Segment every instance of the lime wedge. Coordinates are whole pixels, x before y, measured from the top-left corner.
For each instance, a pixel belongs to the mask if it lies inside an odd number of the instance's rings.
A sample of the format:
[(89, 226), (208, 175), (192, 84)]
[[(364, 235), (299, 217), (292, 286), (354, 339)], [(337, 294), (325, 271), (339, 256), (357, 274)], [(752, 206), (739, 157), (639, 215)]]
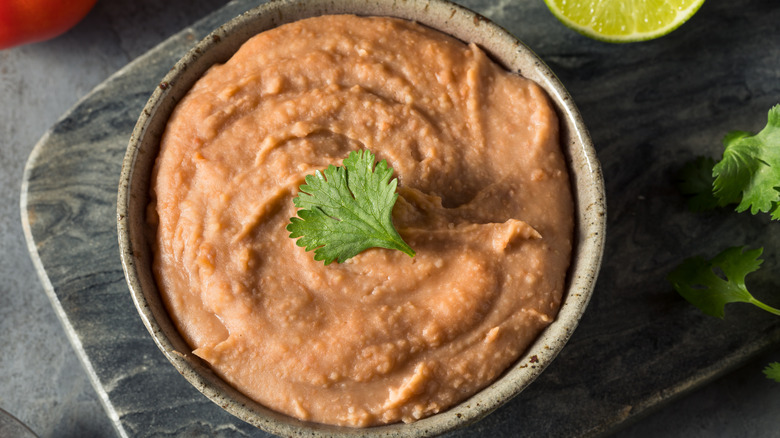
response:
[(544, 0), (549, 9), (563, 24), (584, 35), (598, 40), (617, 43), (642, 41), (660, 37), (676, 29), (691, 17), (703, 4), (705, 0)]

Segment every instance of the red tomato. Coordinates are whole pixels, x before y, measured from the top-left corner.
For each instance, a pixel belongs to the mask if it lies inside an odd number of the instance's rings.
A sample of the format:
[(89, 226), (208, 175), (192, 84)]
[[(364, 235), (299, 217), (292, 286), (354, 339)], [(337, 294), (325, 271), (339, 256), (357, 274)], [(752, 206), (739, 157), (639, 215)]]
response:
[(60, 35), (75, 25), (89, 12), (97, 0), (0, 0), (0, 50), (22, 44), (46, 40)]

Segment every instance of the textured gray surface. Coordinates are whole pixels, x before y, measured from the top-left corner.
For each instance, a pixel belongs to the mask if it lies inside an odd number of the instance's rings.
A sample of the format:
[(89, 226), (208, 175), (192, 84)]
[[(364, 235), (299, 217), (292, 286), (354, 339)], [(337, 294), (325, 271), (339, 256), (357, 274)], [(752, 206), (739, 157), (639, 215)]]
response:
[[(777, 232), (762, 219), (722, 212), (703, 215), (688, 214), (670, 182), (679, 163), (697, 154), (717, 154), (720, 138), (728, 129), (760, 129), (767, 110), (780, 97), (779, 11), (770, 0), (741, 5), (711, 1), (683, 28), (660, 40), (631, 46), (612, 46), (587, 40), (559, 26), (538, 1), (462, 2), (493, 18), (528, 44), (557, 72), (580, 106), (595, 141), (607, 178), (610, 219), (605, 267), (590, 309), (569, 345), (538, 382), (517, 399), (482, 422), (454, 436), (486, 435), (575, 436), (613, 425), (744, 361), (746, 356), (775, 344), (780, 336), (778, 322), (751, 309), (733, 307), (724, 322), (706, 318), (673, 295), (662, 278), (677, 261), (695, 252), (713, 254), (727, 244), (766, 245), (767, 268), (777, 267)], [(124, 288), (114, 238), (113, 205), (118, 166), (132, 123), (155, 82), (173, 61), (169, 60), (143, 66), (96, 93), (59, 124), (30, 160), (29, 185), (30, 228), (57, 298), (118, 418), (123, 431), (130, 436), (173, 435), (261, 435), (220, 412), (175, 374), (145, 334)], [(41, 436), (102, 436), (112, 433), (95, 397), (60, 332), (25, 256), (15, 209), (22, 164), (35, 138), (75, 99), (117, 67), (149, 47), (153, 42), (197, 17), (192, 11), (168, 10), (149, 2), (101, 5), (68, 39), (0, 53), (0, 88), (5, 108), (0, 127), (11, 143), (2, 149), (2, 242), (7, 249), (0, 264), (3, 343), (0, 368), (12, 378), (0, 381), (0, 405), (27, 423)], [(777, 429), (773, 422), (779, 398), (758, 374), (764, 361), (778, 358), (770, 354), (742, 371), (621, 432), (626, 436), (774, 436)], [(751, 288), (766, 293), (777, 288), (766, 268), (751, 281)], [(198, 37), (234, 13), (224, 10), (194, 30)], [(197, 38), (184, 35), (172, 45), (181, 50)], [(72, 62), (77, 49), (97, 67)], [(203, 1), (187, 6), (205, 11), (217, 5)], [(66, 80), (39, 73), (59, 68)], [(53, 81), (57, 91), (41, 92)], [(160, 58), (178, 56), (157, 51)]]

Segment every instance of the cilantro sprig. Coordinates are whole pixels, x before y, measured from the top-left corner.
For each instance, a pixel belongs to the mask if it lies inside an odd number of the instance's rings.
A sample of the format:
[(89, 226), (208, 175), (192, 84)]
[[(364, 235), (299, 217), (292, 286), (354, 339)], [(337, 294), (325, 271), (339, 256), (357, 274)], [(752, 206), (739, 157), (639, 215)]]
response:
[(780, 316), (780, 311), (754, 298), (745, 285), (745, 277), (749, 274), (758, 270), (763, 261), (759, 258), (764, 248), (747, 250), (743, 247), (730, 247), (709, 260), (699, 255), (685, 260), (668, 275), (667, 279), (681, 296), (706, 314), (720, 318), (725, 317), (725, 304), (739, 302), (748, 303), (774, 314)]
[(750, 210), (751, 214), (770, 213), (773, 220), (780, 220), (780, 105), (776, 105), (769, 111), (766, 126), (755, 135), (744, 131), (731, 131), (723, 139), (724, 150), (722, 158), (717, 164), (711, 159), (701, 157), (683, 167), (681, 174), (682, 180), (679, 185), (681, 192), (690, 196), (689, 207), (695, 211), (709, 210), (719, 206), (735, 204), (738, 212)]
[(780, 130), (780, 105), (776, 105), (769, 111), (767, 126), (755, 135), (742, 131), (731, 131), (724, 139), (725, 148), (722, 160), (713, 167), (713, 174), (715, 178), (713, 194), (723, 203), (738, 203), (736, 210), (742, 212), (749, 209), (752, 214), (771, 212), (773, 220), (780, 219), (780, 209), (777, 204), (780, 199)]
[(375, 157), (369, 150), (351, 151), (341, 166), (331, 165), (322, 172), (318, 171), (305, 177), (305, 184), (300, 186), (298, 195), (293, 201), (298, 210), (297, 217), (292, 217), (286, 228), (290, 233), (289, 237), (297, 239), (296, 244), (308, 251), (315, 250), (314, 259), (329, 264), (334, 261), (340, 263), (369, 248), (376, 247), (399, 250), (413, 257), (416, 252), (402, 239), (393, 225), (391, 214), (398, 196), (396, 192), (397, 179), (391, 179), (393, 170), (384, 159), (375, 165)]
[[(720, 318), (724, 317), (726, 304), (739, 302), (751, 304), (772, 314), (780, 316), (780, 310), (766, 304), (756, 299), (748, 290), (745, 284), (745, 279), (747, 275), (758, 270), (763, 261), (759, 258), (764, 248), (746, 250), (742, 247), (730, 247), (709, 260), (701, 256), (696, 256), (685, 260), (667, 276), (668, 280), (682, 297), (708, 315)], [(780, 383), (780, 363), (774, 362), (767, 365), (763, 372), (768, 378)]]
[[(742, 131), (731, 131), (725, 136), (723, 143), (725, 148), (722, 159), (717, 163), (711, 158), (701, 157), (685, 165), (681, 172), (681, 180), (678, 187), (683, 194), (690, 196), (688, 204), (692, 211), (704, 211), (731, 204), (737, 204), (736, 211), (741, 213), (750, 209), (751, 214), (770, 213), (773, 220), (780, 220), (780, 105), (775, 105), (769, 112), (766, 126), (755, 135)], [(699, 255), (685, 260), (668, 275), (667, 279), (679, 294), (706, 314), (721, 318), (725, 317), (725, 304), (737, 302), (748, 303), (780, 317), (780, 311), (754, 298), (745, 285), (745, 277), (760, 268), (762, 248), (745, 251), (743, 247), (733, 247), (725, 250), (708, 261)], [(768, 378), (780, 383), (780, 363), (772, 362), (763, 371)]]
[(780, 383), (780, 363), (774, 362), (769, 364), (763, 371), (763, 372), (768, 378)]

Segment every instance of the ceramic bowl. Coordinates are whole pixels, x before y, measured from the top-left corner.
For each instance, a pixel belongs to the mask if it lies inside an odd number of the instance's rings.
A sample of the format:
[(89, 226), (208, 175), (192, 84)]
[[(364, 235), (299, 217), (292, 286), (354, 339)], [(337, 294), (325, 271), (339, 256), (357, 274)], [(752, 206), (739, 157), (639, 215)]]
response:
[[(128, 285), (142, 319), (157, 345), (181, 374), (210, 399), (239, 418), (268, 432), (285, 436), (431, 436), (471, 423), (483, 417), (517, 395), (541, 373), (561, 350), (574, 330), (590, 299), (601, 261), (605, 231), (605, 197), (602, 173), (589, 136), (574, 102), (551, 70), (528, 48), (507, 32), (483, 17), (460, 6), (441, 0), (311, 0), (307, 1), (276, 1), (262, 5), (237, 17), (214, 31), (179, 61), (154, 90), (134, 129), (124, 161), (120, 182), (118, 202), (118, 230), (122, 261)], [(251, 36), (285, 23), (314, 16), (342, 13), (392, 16), (416, 21), (467, 42), (474, 42), (506, 68), (535, 81), (547, 91), (558, 113), (561, 125), (562, 143), (574, 190), (576, 222), (572, 264), (569, 271), (564, 301), (556, 320), (544, 331), (523, 356), (495, 382), (470, 398), (446, 411), (410, 424), (395, 424), (364, 429), (353, 429), (303, 422), (268, 409), (244, 396), (210, 371), (206, 363), (194, 355), (171, 321), (162, 302), (151, 268), (152, 256), (147, 240), (148, 227), (145, 221), (151, 170), (158, 152), (160, 136), (175, 105), (210, 65), (224, 62)]]

